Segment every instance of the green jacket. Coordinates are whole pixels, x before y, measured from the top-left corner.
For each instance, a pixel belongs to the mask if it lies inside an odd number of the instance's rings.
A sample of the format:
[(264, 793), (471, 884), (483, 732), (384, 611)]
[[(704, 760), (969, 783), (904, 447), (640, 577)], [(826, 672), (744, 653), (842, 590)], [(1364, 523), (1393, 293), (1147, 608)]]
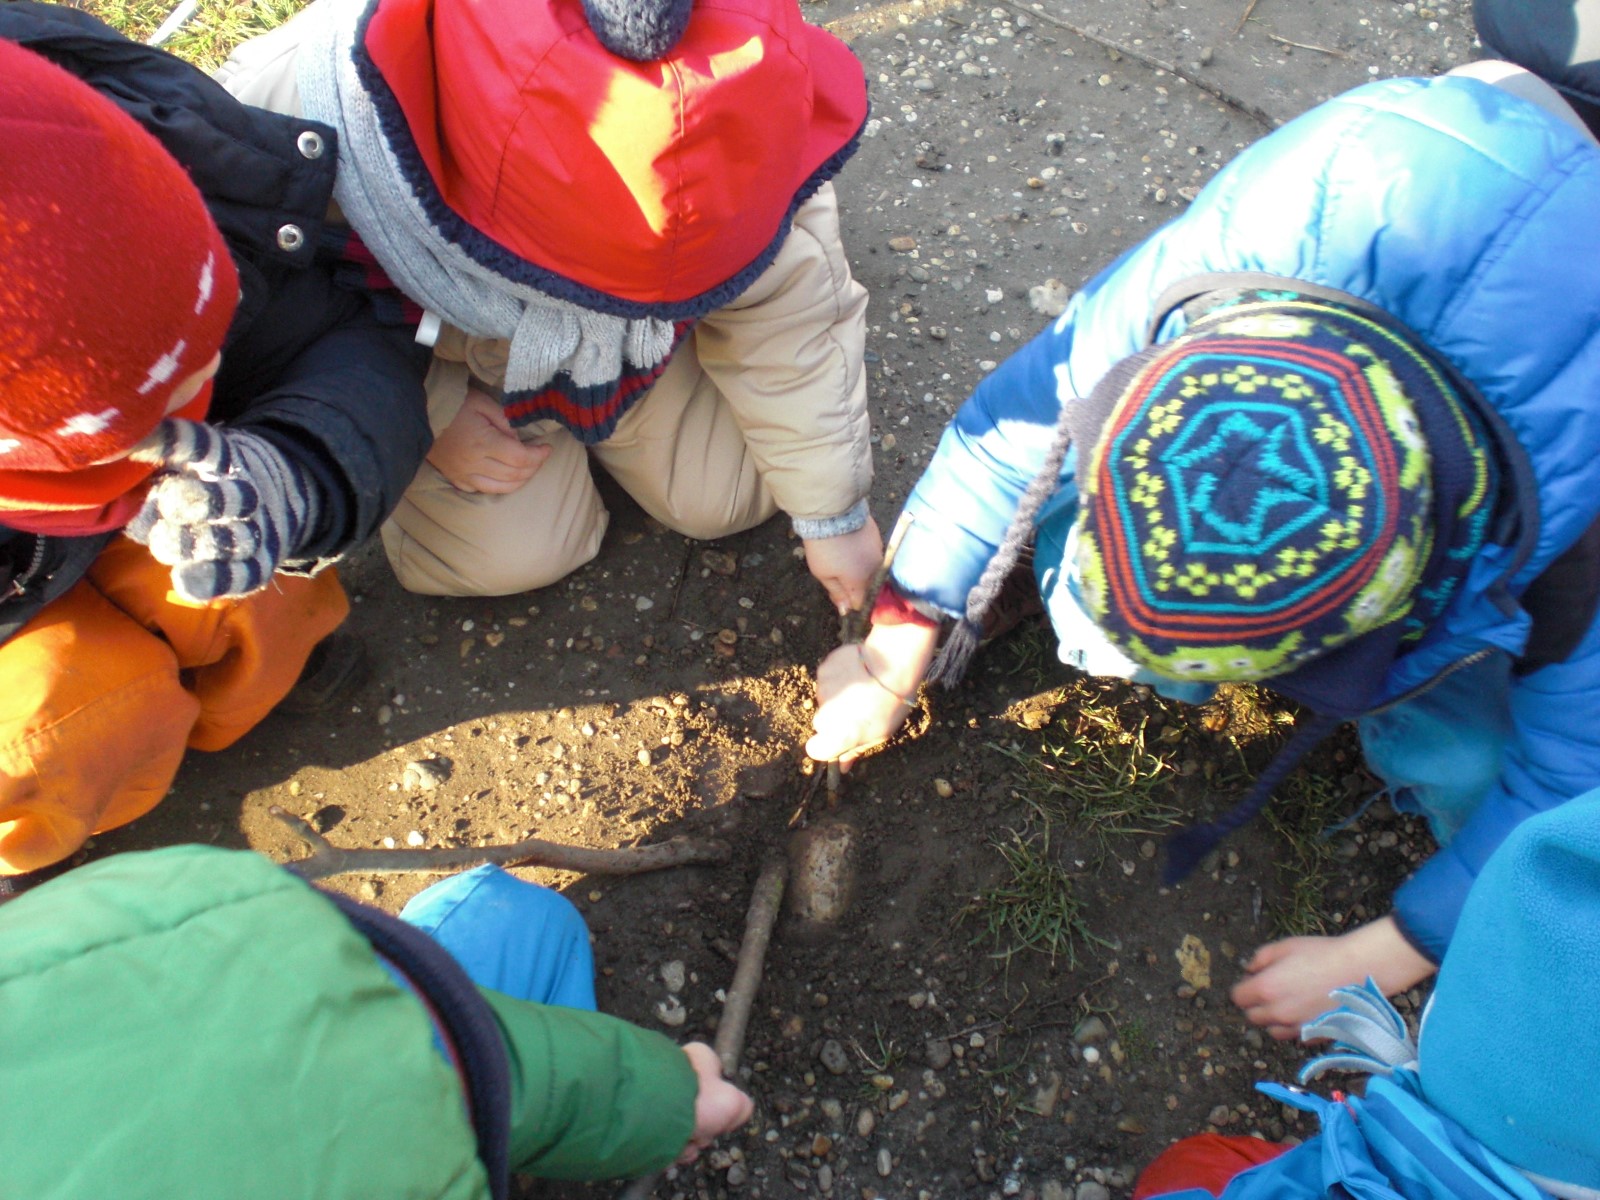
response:
[[(0, 907), (0, 1197), (33, 1200), (171, 1200), (175, 1197), (280, 1200), (482, 1200), (490, 1193), (457, 1075), (434, 1044), (434, 1024), (419, 997), (395, 981), (365, 940), (324, 896), (256, 854), (190, 846), (113, 857), (81, 868)], [(543, 1006), (484, 991), (501, 1031), (511, 1070), (510, 1162), (515, 1170), (557, 1178), (607, 1178), (641, 1174), (666, 1166), (684, 1148), (692, 1130), (696, 1079), (681, 1049), (662, 1036), (593, 1012)]]

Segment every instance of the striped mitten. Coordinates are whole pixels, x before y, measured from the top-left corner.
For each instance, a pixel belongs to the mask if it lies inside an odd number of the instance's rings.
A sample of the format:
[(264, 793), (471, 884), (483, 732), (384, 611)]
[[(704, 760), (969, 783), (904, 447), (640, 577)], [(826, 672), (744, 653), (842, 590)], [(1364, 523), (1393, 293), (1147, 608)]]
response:
[(163, 464), (141, 509), (124, 532), (147, 546), (156, 560), (171, 567), (174, 590), (194, 602), (246, 595), (265, 587), (280, 562), (293, 555), (315, 523), (319, 506), (315, 489), (303, 480), (293, 464), (268, 440), (249, 432), (179, 419), (168, 419), (129, 457)]

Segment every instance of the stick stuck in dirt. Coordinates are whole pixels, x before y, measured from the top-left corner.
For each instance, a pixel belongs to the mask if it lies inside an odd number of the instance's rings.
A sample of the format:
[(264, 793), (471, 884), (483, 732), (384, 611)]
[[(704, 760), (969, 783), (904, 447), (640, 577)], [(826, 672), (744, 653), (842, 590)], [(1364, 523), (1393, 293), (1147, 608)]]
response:
[[(730, 1079), (734, 1077), (741, 1056), (754, 999), (761, 982), (766, 953), (781, 906), (788, 875), (787, 859), (780, 855), (767, 860), (754, 885), (732, 983), (728, 989), (713, 1046), (721, 1063), (724, 1076)], [(660, 1172), (630, 1181), (619, 1194), (618, 1200), (645, 1200), (652, 1195), (661, 1177)]]

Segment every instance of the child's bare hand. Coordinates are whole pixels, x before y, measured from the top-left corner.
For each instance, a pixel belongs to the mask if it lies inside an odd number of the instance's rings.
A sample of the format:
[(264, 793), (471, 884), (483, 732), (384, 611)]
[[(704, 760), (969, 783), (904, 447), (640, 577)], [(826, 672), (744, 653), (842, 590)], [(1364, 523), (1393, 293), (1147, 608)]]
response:
[(911, 712), (919, 685), (926, 673), (937, 638), (937, 629), (925, 625), (876, 626), (864, 643), (837, 648), (819, 666), (817, 681), (818, 707), (813, 720), (814, 736), (807, 742), (806, 753), (817, 761), (838, 761), (846, 771), (863, 752), (890, 739)]
[(1336, 937), (1292, 937), (1260, 947), (1247, 965), (1247, 977), (1233, 988), (1230, 996), (1252, 1024), (1265, 1027), (1272, 1037), (1282, 1040), (1298, 1038), (1301, 1027), (1333, 1006), (1329, 993), (1339, 987), (1357, 985), (1372, 977), (1386, 996), (1401, 992), (1431, 975), (1436, 966), (1407, 942), (1392, 918), (1385, 918)]
[(749, 1120), (753, 1111), (753, 1101), (743, 1091), (723, 1078), (720, 1060), (712, 1047), (700, 1042), (691, 1042), (682, 1047), (696, 1074), (699, 1084), (695, 1105), (695, 1125), (691, 1139), (677, 1161), (680, 1165), (690, 1163), (719, 1136), (737, 1129)]
[(451, 485), (461, 491), (500, 494), (512, 493), (532, 478), (552, 452), (547, 444), (521, 442), (506, 417), (499, 401), (475, 388), (469, 388), (465, 401), (455, 418), (436, 438), (427, 459)]
[(803, 541), (808, 569), (825, 589), (836, 610), (841, 613), (862, 607), (866, 599), (866, 590), (882, 559), (884, 548), (880, 532), (870, 514), (865, 524), (853, 533)]

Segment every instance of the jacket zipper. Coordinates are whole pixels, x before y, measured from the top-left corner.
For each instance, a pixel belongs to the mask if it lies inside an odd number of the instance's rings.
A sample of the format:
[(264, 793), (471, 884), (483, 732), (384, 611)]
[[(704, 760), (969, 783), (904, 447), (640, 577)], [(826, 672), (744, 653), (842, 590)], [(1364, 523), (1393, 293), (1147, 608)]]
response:
[(41, 535), (35, 535), (33, 549), (28, 566), (20, 575), (13, 577), (4, 598), (9, 599), (23, 595), (28, 584), (42, 567), (45, 554), (45, 538)]
[(1444, 667), (1432, 677), (1414, 686), (1398, 696), (1360, 714), (1363, 717), (1381, 714), (1430, 690), (1451, 675), (1484, 660), (1495, 652), (1493, 648), (1481, 647)]

